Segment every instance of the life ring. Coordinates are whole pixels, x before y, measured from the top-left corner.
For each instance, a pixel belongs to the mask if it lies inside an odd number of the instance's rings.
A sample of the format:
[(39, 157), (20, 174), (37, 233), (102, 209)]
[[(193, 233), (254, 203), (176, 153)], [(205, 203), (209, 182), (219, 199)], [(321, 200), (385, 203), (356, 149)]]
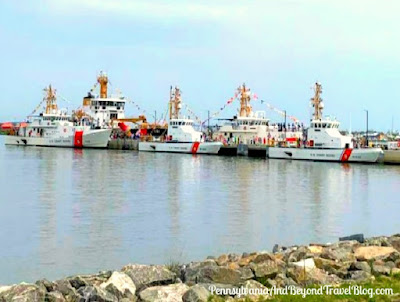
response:
[(309, 141), (307, 141), (306, 144), (306, 146), (309, 146)]

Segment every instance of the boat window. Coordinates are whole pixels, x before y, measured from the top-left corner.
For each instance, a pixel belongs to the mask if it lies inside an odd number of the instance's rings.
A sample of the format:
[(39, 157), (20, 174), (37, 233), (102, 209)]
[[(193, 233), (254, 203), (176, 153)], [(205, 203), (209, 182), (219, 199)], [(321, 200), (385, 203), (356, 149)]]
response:
[(322, 128), (326, 128), (326, 123), (323, 123), (322, 126)]

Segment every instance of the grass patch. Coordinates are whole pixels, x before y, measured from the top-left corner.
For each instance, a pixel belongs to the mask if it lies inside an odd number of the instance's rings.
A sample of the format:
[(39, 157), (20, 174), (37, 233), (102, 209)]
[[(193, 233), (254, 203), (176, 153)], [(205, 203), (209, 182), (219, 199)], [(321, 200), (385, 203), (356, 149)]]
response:
[[(316, 302), (323, 301), (321, 302), (342, 301), (360, 301), (377, 302), (396, 301), (400, 301), (400, 273), (389, 277), (381, 276), (372, 281), (366, 283), (348, 284), (344, 284), (336, 288), (339, 289), (345, 289), (352, 287), (350, 294), (340, 294), (336, 295), (332, 293), (327, 295), (323, 289), (324, 295), (308, 295), (304, 298), (300, 295), (279, 295), (272, 297), (267, 297), (259, 296), (258, 299), (253, 300), (248, 297), (233, 300), (236, 301), (248, 302), (253, 301), (264, 302), (268, 301), (279, 302), (294, 302), (307, 301)], [(371, 298), (369, 293), (377, 293), (377, 291), (382, 289), (393, 289), (393, 295), (388, 295), (382, 294), (383, 295), (374, 294)], [(212, 295), (209, 299), (210, 302), (220, 302), (227, 301), (225, 297)], [(354, 287), (356, 286), (365, 291), (364, 294), (356, 295)], [(316, 291), (319, 287), (307, 287), (308, 290), (315, 289)]]

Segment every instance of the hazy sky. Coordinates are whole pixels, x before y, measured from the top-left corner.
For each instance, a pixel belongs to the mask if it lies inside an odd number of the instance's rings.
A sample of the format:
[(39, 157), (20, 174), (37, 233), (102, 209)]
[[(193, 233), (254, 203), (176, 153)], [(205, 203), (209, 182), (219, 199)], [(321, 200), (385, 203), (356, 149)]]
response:
[[(390, 130), (393, 116), (395, 129), (400, 128), (399, 100), (400, 68), (400, 1), (338, 0), (334, 1), (322, 0), (201, 1), (57, 0), (8, 1), (0, 0), (0, 51), (1, 73), (0, 77), (1, 99), (0, 120), (23, 118), (41, 101), (43, 88), (51, 82), (69, 103), (59, 100), (60, 106), (74, 108), (80, 105), (83, 97), (95, 82), (97, 72), (104, 70), (108, 73), (113, 89), (118, 88), (128, 97), (146, 109), (148, 117), (155, 110), (160, 114), (165, 111), (170, 85), (179, 85), (183, 92), (183, 99), (199, 116), (206, 117), (207, 110), (216, 111), (233, 95), (236, 88), (244, 82), (262, 99), (305, 121), (309, 119), (309, 100), (312, 95), (311, 87), (316, 80), (322, 82), (325, 114), (334, 115), (342, 122), (342, 128), (348, 128), (352, 119), (352, 129), (365, 129), (365, 109), (369, 109), (370, 127)], [(252, 106), (257, 110), (265, 110), (272, 120), (283, 120), (280, 116), (270, 111), (260, 102), (255, 101)], [(235, 113), (238, 105), (235, 101), (220, 117), (230, 117)], [(140, 113), (131, 105), (127, 111), (133, 116)]]

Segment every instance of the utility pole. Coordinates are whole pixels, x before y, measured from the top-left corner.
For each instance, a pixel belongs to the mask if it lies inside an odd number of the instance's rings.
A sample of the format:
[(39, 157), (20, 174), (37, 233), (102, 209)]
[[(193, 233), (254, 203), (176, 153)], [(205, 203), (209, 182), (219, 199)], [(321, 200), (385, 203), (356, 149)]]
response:
[(369, 146), (368, 133), (368, 118), (369, 120), (368, 115), (368, 110), (364, 110), (366, 113), (366, 143), (367, 147)]
[(210, 136), (210, 112), (208, 109), (208, 120), (207, 118), (208, 126), (207, 127), (208, 131), (207, 132), (208, 136)]
[(285, 131), (284, 129), (285, 135), (285, 144), (286, 142), (286, 130), (287, 132), (286, 127), (286, 110), (284, 110), (284, 125), (285, 129), (284, 127)]
[(154, 119), (155, 117), (155, 127), (157, 123), (157, 112), (155, 109)]

